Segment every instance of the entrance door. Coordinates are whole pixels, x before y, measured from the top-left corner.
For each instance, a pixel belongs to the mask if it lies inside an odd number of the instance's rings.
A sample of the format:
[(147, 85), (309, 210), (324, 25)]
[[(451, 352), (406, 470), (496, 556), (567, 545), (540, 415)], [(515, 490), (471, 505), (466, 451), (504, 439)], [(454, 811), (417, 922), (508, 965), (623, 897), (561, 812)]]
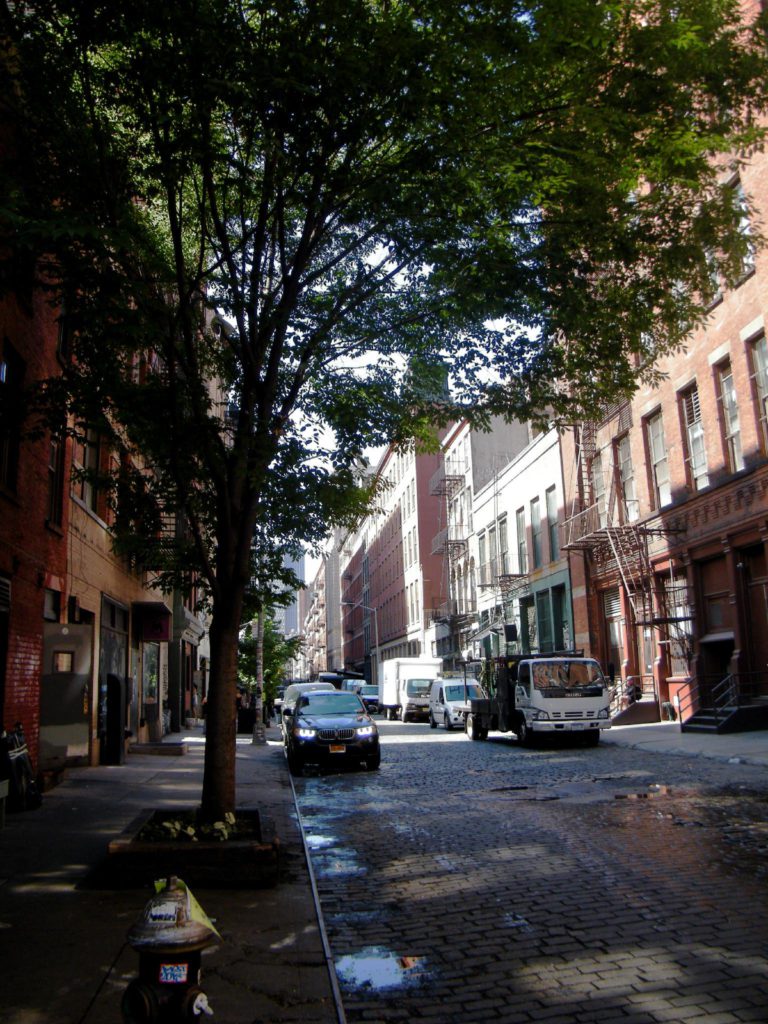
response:
[(65, 624), (44, 622), (43, 671), (41, 680), (39, 757), (41, 768), (46, 769), (88, 762), (92, 666), (92, 627), (88, 624)]

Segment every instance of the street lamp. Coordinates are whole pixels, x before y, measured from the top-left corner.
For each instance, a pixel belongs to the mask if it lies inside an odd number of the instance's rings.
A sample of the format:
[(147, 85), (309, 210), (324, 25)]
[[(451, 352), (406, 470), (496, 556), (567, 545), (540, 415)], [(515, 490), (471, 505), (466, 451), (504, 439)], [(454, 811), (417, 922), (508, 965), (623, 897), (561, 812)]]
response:
[(376, 607), (368, 606), (361, 602), (356, 602), (345, 601), (341, 602), (341, 607), (355, 608), (359, 607), (365, 611), (372, 612), (374, 617), (375, 660), (376, 674), (376, 683), (378, 686), (380, 677), (379, 650), (378, 616)]

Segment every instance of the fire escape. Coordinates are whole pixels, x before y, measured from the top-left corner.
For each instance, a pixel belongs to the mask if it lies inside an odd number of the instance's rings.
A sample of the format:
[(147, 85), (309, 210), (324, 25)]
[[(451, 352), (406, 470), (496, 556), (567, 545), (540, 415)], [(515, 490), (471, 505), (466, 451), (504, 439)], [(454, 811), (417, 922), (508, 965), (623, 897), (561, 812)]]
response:
[[(677, 655), (690, 659), (690, 643), (691, 603), (687, 585), (681, 585), (670, 572), (669, 580), (656, 579), (651, 557), (655, 549), (669, 550), (669, 539), (676, 531), (657, 516), (639, 521), (636, 501), (625, 496), (620, 469), (615, 465), (616, 447), (613, 443), (597, 451), (597, 423), (583, 422), (577, 426), (577, 457), (574, 470), (576, 476), (571, 514), (563, 524), (563, 550), (584, 552), (598, 576), (619, 578), (630, 606), (635, 626), (656, 629), (661, 642), (672, 645)], [(626, 403), (612, 411), (619, 418), (613, 438), (631, 427), (630, 405)]]
[(458, 562), (467, 555), (468, 548), (468, 527), (465, 520), (452, 523), (449, 510), (452, 502), (462, 491), (466, 485), (466, 473), (456, 459), (446, 459), (430, 479), (430, 494), (444, 497), (440, 515), (445, 514), (447, 521), (433, 538), (431, 551), (433, 555), (441, 554), (445, 557), (447, 599), (433, 611), (433, 621), (447, 625), (448, 635), (438, 640), (438, 656), (448, 657), (456, 655), (461, 649), (461, 635), (475, 614), (467, 606), (467, 601), (460, 603), (456, 595), (451, 594), (450, 581)]

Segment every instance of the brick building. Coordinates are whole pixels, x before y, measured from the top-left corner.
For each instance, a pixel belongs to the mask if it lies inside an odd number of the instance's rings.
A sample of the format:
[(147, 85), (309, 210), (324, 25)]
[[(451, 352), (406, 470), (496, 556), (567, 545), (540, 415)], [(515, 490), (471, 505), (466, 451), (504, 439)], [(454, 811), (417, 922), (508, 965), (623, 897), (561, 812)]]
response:
[(339, 557), (340, 591), (344, 640), (343, 668), (365, 671), (367, 677), (376, 683), (376, 665), (389, 658), (432, 656), (437, 641), (433, 610), (440, 604), (444, 573), (443, 553), (433, 551), (432, 543), (437, 524), (445, 519), (443, 497), (430, 493), (430, 480), (440, 465), (441, 455), (417, 453), (414, 448), (398, 449), (389, 447), (380, 460), (376, 473), (380, 487), (377, 512), (367, 517), (356, 531), (343, 540)]
[[(747, 257), (738, 286), (720, 291), (712, 304), (707, 324), (693, 333), (684, 351), (661, 362), (664, 381), (568, 432), (563, 439), (567, 516), (562, 539), (570, 554), (577, 645), (588, 647), (606, 663), (613, 662), (623, 679), (642, 688), (649, 716), (676, 715), (723, 729), (761, 720), (768, 697), (768, 348), (767, 338), (768, 253), (761, 251)], [(768, 159), (757, 154), (729, 184), (750, 196), (757, 210), (768, 214)], [(745, 216), (742, 230), (751, 231)]]

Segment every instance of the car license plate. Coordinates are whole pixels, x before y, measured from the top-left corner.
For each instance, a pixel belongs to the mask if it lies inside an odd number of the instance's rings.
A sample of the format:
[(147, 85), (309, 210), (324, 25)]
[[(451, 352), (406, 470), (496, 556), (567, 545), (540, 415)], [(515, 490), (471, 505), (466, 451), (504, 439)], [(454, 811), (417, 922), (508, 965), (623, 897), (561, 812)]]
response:
[(575, 730), (581, 730), (585, 728), (585, 723), (581, 722), (574, 722), (571, 727)]
[(331, 744), (329, 748), (330, 753), (344, 753), (346, 749), (345, 744)]

